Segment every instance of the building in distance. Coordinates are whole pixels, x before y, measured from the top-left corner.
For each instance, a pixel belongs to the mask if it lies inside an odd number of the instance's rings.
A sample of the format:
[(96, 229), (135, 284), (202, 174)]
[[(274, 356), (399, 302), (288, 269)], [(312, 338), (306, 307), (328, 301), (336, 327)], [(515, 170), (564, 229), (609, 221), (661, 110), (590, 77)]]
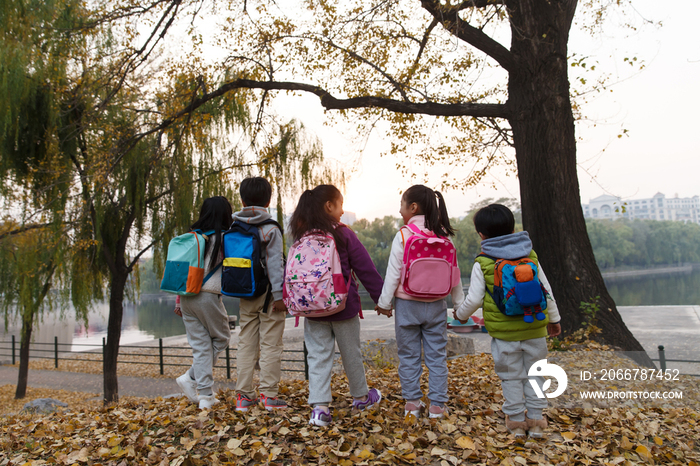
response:
[(589, 200), (589, 204), (582, 204), (585, 218), (602, 219), (616, 219), (620, 218), (657, 220), (662, 221), (676, 221), (700, 223), (700, 198), (697, 194), (691, 198), (679, 198), (677, 194), (672, 198), (668, 198), (662, 193), (657, 193), (652, 198), (623, 200), (619, 197), (606, 194)]

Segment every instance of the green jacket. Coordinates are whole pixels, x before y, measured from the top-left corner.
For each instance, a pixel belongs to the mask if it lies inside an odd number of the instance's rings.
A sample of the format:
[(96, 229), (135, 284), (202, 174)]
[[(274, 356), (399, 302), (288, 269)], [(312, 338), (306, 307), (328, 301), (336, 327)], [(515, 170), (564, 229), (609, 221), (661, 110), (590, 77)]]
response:
[[(536, 320), (532, 323), (525, 323), (522, 316), (507, 316), (500, 311), (492, 297), (487, 292), (484, 297), (483, 308), (483, 315), (486, 328), (492, 337), (507, 341), (520, 341), (548, 336), (547, 335), (547, 325), (549, 321), (548, 313), (546, 309), (544, 311), (546, 318), (540, 322)], [(492, 295), (494, 290), (494, 278), (495, 260), (482, 256), (477, 256), (476, 260), (480, 265), (484, 278), (487, 289)], [(538, 265), (537, 255), (533, 249), (528, 257)]]

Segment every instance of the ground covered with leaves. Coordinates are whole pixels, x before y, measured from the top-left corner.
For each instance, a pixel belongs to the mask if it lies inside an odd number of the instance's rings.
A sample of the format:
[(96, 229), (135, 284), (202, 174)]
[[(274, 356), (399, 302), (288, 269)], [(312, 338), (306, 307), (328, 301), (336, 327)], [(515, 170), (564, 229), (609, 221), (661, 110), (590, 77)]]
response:
[[(664, 401), (614, 400), (591, 402), (576, 398), (580, 389), (619, 390), (621, 383), (581, 382), (576, 376), (578, 369), (596, 366), (635, 368), (635, 364), (602, 348), (600, 352), (594, 349), (549, 354), (570, 374), (567, 395), (551, 403), (546, 440), (519, 442), (504, 428), (500, 384), (490, 355), (465, 356), (450, 362), (450, 416), (441, 420), (405, 418), (396, 369), (368, 369), (368, 380), (386, 396), (377, 409), (353, 413), (344, 375), (333, 376), (334, 422), (328, 429), (308, 425), (307, 382), (292, 380), (282, 382), (281, 394), (291, 405), (285, 412), (270, 413), (258, 407), (244, 413), (234, 412), (234, 393), (226, 391), (219, 395), (223, 402), (204, 412), (184, 398), (127, 399), (106, 408), (87, 399), (51, 415), (5, 414), (0, 417), (0, 466), (25, 464), (98, 465), (152, 464), (156, 465), (255, 464), (327, 464), (331, 465), (410, 464), (450, 466), (460, 464), (514, 465), (539, 464), (694, 464), (700, 462), (700, 412), (698, 408), (698, 381), (682, 377), (673, 387), (683, 391), (684, 398)], [(634, 390), (659, 390), (658, 380), (635, 381)]]

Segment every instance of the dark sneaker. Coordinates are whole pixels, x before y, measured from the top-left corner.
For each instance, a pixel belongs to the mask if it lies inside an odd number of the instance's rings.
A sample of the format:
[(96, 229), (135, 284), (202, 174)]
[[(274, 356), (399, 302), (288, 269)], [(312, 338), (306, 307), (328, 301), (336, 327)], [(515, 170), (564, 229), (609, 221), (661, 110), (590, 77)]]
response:
[(379, 403), (382, 399), (381, 392), (378, 390), (373, 388), (369, 390), (366, 400), (362, 401), (356, 400), (353, 401), (353, 407), (359, 410), (363, 410), (372, 406)]
[(308, 424), (325, 427), (329, 425), (332, 421), (332, 417), (330, 411), (326, 411), (320, 407), (314, 407)]
[(236, 406), (234, 410), (244, 412), (250, 408), (257, 404), (257, 399), (254, 400), (249, 398), (246, 396), (239, 393), (236, 399)]
[(279, 399), (276, 397), (268, 397), (263, 394), (260, 394), (259, 401), (261, 403), (263, 403), (264, 407), (269, 411), (276, 409), (285, 409), (288, 407), (287, 403), (283, 400)]

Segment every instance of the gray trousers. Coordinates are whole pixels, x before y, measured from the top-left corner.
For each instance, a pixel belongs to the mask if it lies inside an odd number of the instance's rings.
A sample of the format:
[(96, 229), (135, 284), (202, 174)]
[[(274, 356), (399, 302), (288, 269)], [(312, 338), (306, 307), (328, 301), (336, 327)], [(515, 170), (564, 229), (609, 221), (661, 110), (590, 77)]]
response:
[[(518, 421), (524, 419), (524, 413), (527, 408), (527, 417), (533, 419), (542, 419), (542, 409), (547, 407), (548, 403), (546, 398), (538, 398), (529, 381), (528, 372), (533, 363), (547, 357), (547, 349), (546, 338), (543, 337), (521, 341), (508, 341), (492, 338), (491, 349), (497, 374), (501, 380), (504, 402), (502, 408), (503, 412)], [(543, 377), (533, 377), (541, 389), (544, 381)]]
[(191, 377), (196, 380), (198, 391), (203, 395), (211, 394), (214, 381), (213, 376), (213, 367), (216, 363), (219, 354), (229, 346), (230, 334), (227, 313), (222, 301), (221, 295), (201, 291), (197, 296), (181, 296), (181, 306), (182, 316), (186, 331), (188, 342), (193, 352), (193, 363), (188, 372)]
[(359, 315), (350, 319), (339, 321), (318, 321), (304, 318), (304, 336), (308, 354), (309, 378), (309, 396), (308, 403), (312, 406), (330, 404), (332, 400), (331, 385), (331, 377), (336, 343), (341, 354), (342, 362), (348, 381), (350, 393), (353, 398), (361, 398), (368, 394), (368, 389), (360, 343), (360, 328)]
[(426, 365), (429, 371), (429, 392), (428, 397), (432, 403), (441, 406), (448, 400), (448, 374), (446, 353), (447, 335), (447, 321), (446, 302), (442, 300), (431, 302), (422, 302), (395, 298), (395, 330), (398, 350), (399, 364), (398, 372), (401, 384), (403, 398), (410, 402), (422, 398), (423, 394), (420, 385), (420, 379), (422, 372), (421, 349), (423, 352)]

